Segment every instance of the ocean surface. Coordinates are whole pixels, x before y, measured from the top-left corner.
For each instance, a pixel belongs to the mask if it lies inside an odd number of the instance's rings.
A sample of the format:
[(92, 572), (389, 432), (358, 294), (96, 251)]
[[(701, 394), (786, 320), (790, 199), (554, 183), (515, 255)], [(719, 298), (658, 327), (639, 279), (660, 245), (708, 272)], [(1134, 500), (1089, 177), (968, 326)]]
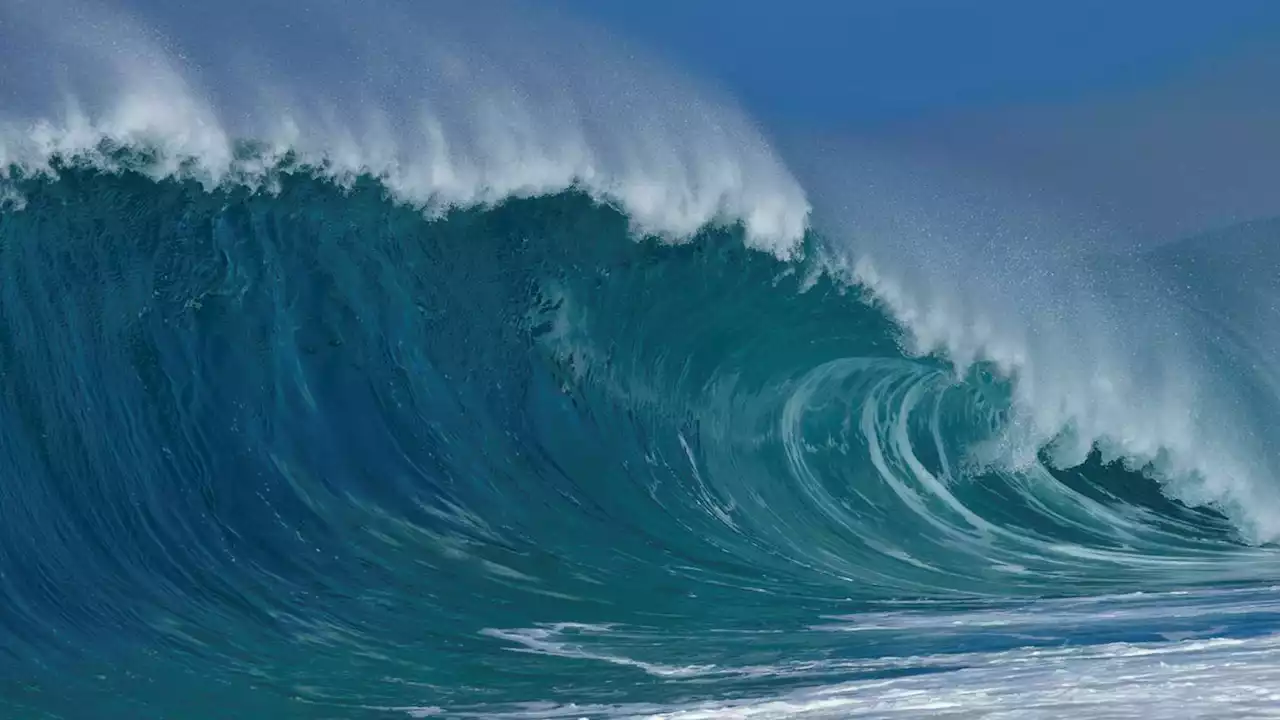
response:
[(940, 234), (852, 226), (734, 102), (562, 21), (465, 12), (421, 14), (412, 3), (387, 3), (353, 17), (343, 3), (315, 3), (306, 27), (291, 26), (286, 4), (255, 4), (256, 24), (186, 3), (108, 12), (99, 6), (12, 1), (0, 15), (0, 522), (0, 717), (7, 718), (1178, 718), (1280, 717), (1280, 274), (1280, 222), (1265, 219), (1144, 250), (981, 254)]

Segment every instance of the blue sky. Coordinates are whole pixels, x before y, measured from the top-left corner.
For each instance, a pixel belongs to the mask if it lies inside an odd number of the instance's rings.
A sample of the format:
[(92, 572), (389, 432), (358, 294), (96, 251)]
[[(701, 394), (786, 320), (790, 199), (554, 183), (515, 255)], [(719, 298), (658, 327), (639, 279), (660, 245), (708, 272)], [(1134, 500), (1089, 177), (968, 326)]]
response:
[(1244, 42), (1275, 34), (1280, 25), (1280, 3), (1257, 0), (1223, 0), (1216, 2), (1085, 0), (1054, 2), (1019, 0), (858, 0), (726, 1), (696, 0), (556, 0), (569, 11), (636, 40), (698, 74), (718, 80), (758, 114), (808, 124), (876, 123), (924, 113), (1011, 103), (1054, 101), (1092, 91), (1145, 85)]
[(1280, 3), (1267, 0), (1172, 1), (1142, 0), (852, 0), (846, 1), (556, 0), (562, 9), (639, 43), (682, 69), (726, 88), (776, 135), (871, 142), (945, 168), (944, 173), (995, 183), (1017, 196), (1065, 208), (1087, 226), (1097, 222), (1116, 229), (1115, 243), (1157, 241), (1280, 212), (1274, 189), (1280, 182), (1280, 104), (1272, 98), (1280, 84)]

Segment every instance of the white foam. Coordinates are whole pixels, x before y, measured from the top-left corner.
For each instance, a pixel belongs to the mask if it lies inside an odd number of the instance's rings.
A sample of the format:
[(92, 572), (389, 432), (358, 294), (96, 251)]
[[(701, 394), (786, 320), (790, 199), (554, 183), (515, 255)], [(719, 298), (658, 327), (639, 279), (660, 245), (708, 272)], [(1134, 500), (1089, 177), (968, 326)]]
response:
[[(965, 669), (883, 680), (871, 680), (814, 687), (776, 695), (721, 702), (617, 705), (544, 705), (482, 715), (486, 717), (531, 718), (642, 718), (670, 720), (757, 720), (791, 718), (1043, 718), (1082, 717), (1120, 720), (1154, 718), (1280, 718), (1280, 635), (1246, 640), (1201, 640), (1156, 644), (1122, 644), (1046, 650), (1026, 649), (996, 653), (955, 655), (948, 659)], [(460, 712), (449, 717), (480, 717)]]
[[(848, 616), (814, 630), (887, 633), (887, 637), (946, 640), (954, 644), (998, 630), (1003, 637), (1040, 637), (1040, 645), (980, 651), (809, 661), (785, 661), (774, 665), (673, 668), (636, 660), (599, 644), (616, 643), (627, 634), (619, 627), (563, 623), (534, 629), (485, 632), (490, 637), (516, 643), (522, 651), (635, 668), (672, 687), (673, 696), (683, 695), (688, 683), (731, 682), (738, 678), (788, 680), (789, 691), (716, 701), (608, 704), (535, 702), (499, 706), (441, 708), (442, 717), (543, 718), (647, 718), (680, 719), (1017, 717), (1022, 718), (1280, 717), (1280, 635), (1221, 637), (1234, 625), (1247, 634), (1250, 615), (1267, 614), (1276, 608), (1274, 587), (1045, 600), (1012, 607), (979, 606), (969, 611), (934, 612), (928, 605), (900, 611)], [(1099, 637), (1138, 631), (1167, 636), (1167, 641), (1075, 644), (1067, 640), (1083, 628)], [(795, 687), (800, 682), (817, 683), (841, 674), (890, 674), (895, 676)], [(648, 636), (638, 646), (652, 649), (668, 645)]]
[[(3, 59), (23, 74), (0, 114), (0, 166), (49, 171), (51, 158), (75, 156), (110, 166), (101, 143), (147, 147), (157, 152), (148, 169), (157, 176), (181, 174), (209, 183), (262, 181), (265, 170), (287, 151), (344, 182), (362, 174), (381, 178), (399, 199), (432, 209), (485, 204), (576, 188), (625, 210), (639, 232), (680, 240), (713, 223), (742, 223), (752, 246), (786, 257), (795, 251), (805, 230), (809, 208), (804, 193), (750, 122), (727, 101), (708, 101), (708, 94), (589, 31), (537, 16), (512, 18), (512, 8), (472, 3), (469, 9), (397, 6), (352, 17), (335, 3), (316, 3), (304, 23), (292, 22), (296, 10), (282, 3), (245, 3), (204, 16), (190, 8), (151, 21), (60, 0), (46, 4), (18, 2), (6, 6), (0, 32)], [(253, 159), (237, 158), (237, 143), (248, 139), (264, 144)]]
[(541, 627), (510, 629), (484, 629), (481, 634), (493, 638), (518, 644), (516, 651), (567, 658), (596, 661), (637, 668), (650, 675), (661, 677), (695, 677), (707, 674), (718, 674), (715, 666), (671, 666), (647, 662), (626, 657), (619, 654), (592, 650), (575, 641), (574, 637), (595, 636), (607, 633), (611, 630), (610, 626), (578, 623), (556, 623)]
[[(1020, 466), (1036, 464), (1039, 452), (1046, 447), (1055, 466), (1070, 467), (1084, 462), (1090, 450), (1099, 449), (1107, 459), (1122, 459), (1131, 469), (1143, 469), (1164, 483), (1171, 494), (1194, 505), (1213, 504), (1228, 513), (1249, 538), (1262, 543), (1280, 538), (1280, 506), (1266, 453), (1243, 438), (1240, 427), (1249, 420), (1233, 410), (1233, 401), (1208, 390), (1218, 371), (1170, 346), (1154, 374), (1132, 355), (1126, 342), (1087, 337), (1097, 319), (1079, 319), (1084, 329), (1040, 317), (1018, 318), (1003, 324), (982, 320), (979, 310), (966, 312), (964, 305), (943, 299), (923, 300), (879, 270), (868, 257), (857, 264), (855, 276), (908, 331), (910, 351), (923, 354), (941, 352), (955, 361), (960, 374), (973, 362), (990, 362), (1013, 381), (1015, 412), (1006, 433), (980, 460)], [(1143, 343), (1160, 343), (1145, 326), (1150, 317), (1120, 317), (1118, 322), (1134, 324), (1133, 339)], [(995, 305), (999, 296), (987, 286)]]

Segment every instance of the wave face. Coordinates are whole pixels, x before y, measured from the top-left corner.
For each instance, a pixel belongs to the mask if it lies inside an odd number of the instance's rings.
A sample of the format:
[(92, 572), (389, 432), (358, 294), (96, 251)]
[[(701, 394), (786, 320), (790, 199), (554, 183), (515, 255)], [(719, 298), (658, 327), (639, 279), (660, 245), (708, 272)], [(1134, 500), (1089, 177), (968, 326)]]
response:
[[(1266, 313), (1222, 315), (1268, 296), (1267, 285), (1232, 285), (1272, 234), (1266, 223), (1136, 256), (1057, 267), (1060, 277), (1092, 279), (1085, 287), (1037, 286), (1080, 312), (1052, 314), (963, 263), (924, 263), (942, 252), (863, 234), (849, 244), (751, 122), (730, 104), (569, 24), (492, 7), (444, 12), (391, 3), (359, 18), (326, 3), (284, 44), (262, 41), (290, 26), (288, 8), (266, 2), (254, 27), (161, 6), (135, 17), (18, 1), (2, 10), (12, 97), (0, 125), (0, 715), (17, 718), (768, 717), (938, 716), (938, 712), (1150, 717), (1156, 704), (1195, 714), (1261, 713), (1278, 703), (1274, 529), (1266, 426), (1276, 409)], [(1179, 341), (1133, 353), (1116, 338), (1144, 319), (1149, 339), (1177, 329)], [(1061, 351), (1097, 318), (1095, 365)], [(516, 25), (529, 45), (470, 56)], [(579, 39), (573, 50), (543, 51), (551, 37)], [(1029, 321), (1045, 334), (1018, 336)]]

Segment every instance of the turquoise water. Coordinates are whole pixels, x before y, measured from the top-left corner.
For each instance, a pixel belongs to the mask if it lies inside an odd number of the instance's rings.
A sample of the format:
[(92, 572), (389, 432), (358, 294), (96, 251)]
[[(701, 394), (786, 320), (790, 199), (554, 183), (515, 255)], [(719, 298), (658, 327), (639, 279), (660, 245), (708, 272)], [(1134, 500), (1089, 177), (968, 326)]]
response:
[[(0, 718), (441, 718), (1272, 717), (1280, 705), (1280, 608), (1275, 589), (1280, 512), (1275, 424), (1280, 418), (1272, 220), (1140, 252), (976, 251), (942, 230), (898, 235), (847, 225), (734, 104), (580, 32), (513, 18), (423, 18), (394, 3), (353, 19), (341, 4), (320, 3), (308, 27), (290, 31), (288, 7), (266, 2), (251, 28), (213, 12), (197, 34), (158, 8), (136, 17), (22, 4), (0, 9), (0, 51), (10, 82), (0, 134)], [(474, 55), (516, 25), (532, 48), (552, 35), (577, 39), (538, 54), (517, 43)], [(322, 41), (333, 53), (262, 41), (277, 32)]]
[[(1156, 641), (1171, 633), (1251, 638), (1280, 620), (1273, 606), (1228, 617), (1209, 611), (1147, 618), (1139, 601), (1131, 622), (1035, 614), (1027, 602), (1256, 580), (1267, 551), (1244, 548), (1223, 515), (1166, 500), (1152, 480), (1093, 459), (1072, 470), (986, 471), (967, 462), (967, 450), (1001, 432), (1009, 391), (980, 369), (959, 380), (940, 361), (903, 356), (894, 325), (849, 286), (743, 246), (739, 230), (709, 230), (680, 246), (632, 237), (625, 216), (573, 192), (430, 218), (390, 202), (372, 180), (345, 191), (299, 170), (270, 195), (68, 168), (55, 179), (22, 181), (25, 209), (4, 213), (1, 228), (5, 468), (3, 547), (5, 707), (13, 717), (381, 717), (434, 706), (441, 713), (514, 712), (527, 702), (605, 706), (723, 701), (823, 684), (956, 671), (973, 663), (964, 654)], [(956, 656), (920, 667), (891, 659)]]

